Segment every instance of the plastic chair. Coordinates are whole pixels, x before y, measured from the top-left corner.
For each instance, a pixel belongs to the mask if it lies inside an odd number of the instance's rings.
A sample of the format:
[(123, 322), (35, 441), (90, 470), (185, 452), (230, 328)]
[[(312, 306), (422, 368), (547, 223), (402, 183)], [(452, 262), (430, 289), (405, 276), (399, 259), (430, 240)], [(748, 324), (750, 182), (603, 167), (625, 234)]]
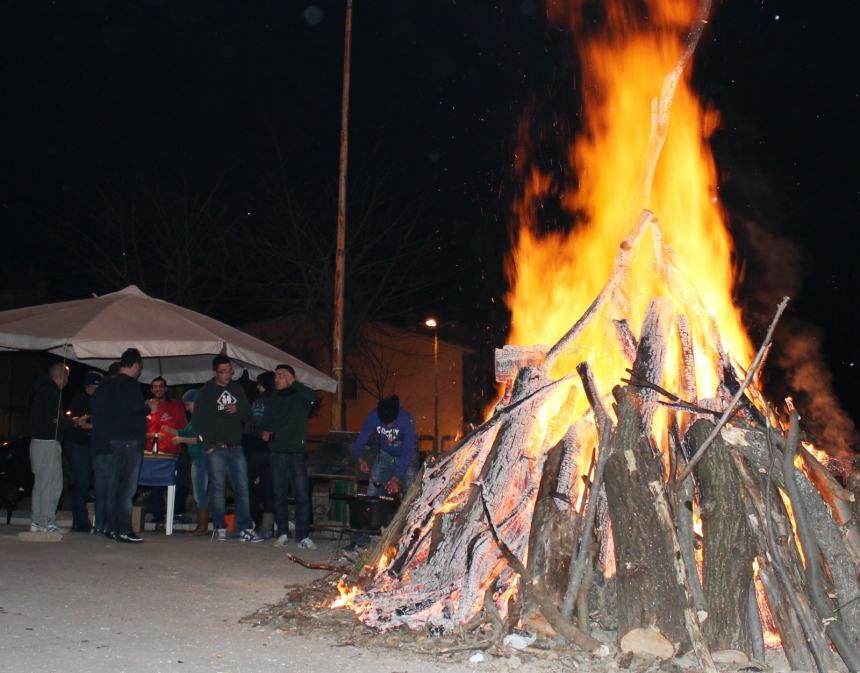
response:
[(165, 520), (165, 529), (166, 535), (172, 535), (175, 504), (176, 481), (177, 475), (178, 457), (174, 456), (145, 454), (142, 462), (138, 484), (142, 486), (167, 486), (167, 504)]

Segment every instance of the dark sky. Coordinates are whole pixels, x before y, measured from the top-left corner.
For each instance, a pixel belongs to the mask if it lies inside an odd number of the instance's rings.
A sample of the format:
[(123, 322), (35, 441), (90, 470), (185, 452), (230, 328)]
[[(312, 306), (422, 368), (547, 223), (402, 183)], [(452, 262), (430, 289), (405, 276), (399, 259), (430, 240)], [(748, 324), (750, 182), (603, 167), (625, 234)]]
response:
[[(336, 181), (344, 3), (324, 0), (252, 2), (188, 0), (37, 2), (0, 3), (0, 69), (3, 95), (0, 218), (8, 236), (3, 259), (2, 288), (42, 286), (50, 298), (87, 295), (92, 290), (66, 268), (45, 261), (43, 223), (65, 218), (74, 223), (67, 235), (86, 225), (96, 186), (123, 174), (172, 175), (179, 167), (201, 185), (220, 178), (235, 208), (255, 213), (260, 185), (281, 161), (289, 181), (301, 193), (333, 191)], [(437, 249), (443, 283), (409, 301), (411, 314), (445, 311), (445, 318), (460, 321), (454, 336), (481, 351), (500, 344), (505, 334), (503, 258), (508, 248), (508, 207), (517, 187), (512, 178), (513, 135), (524, 108), (531, 104), (549, 119), (566, 114), (574, 127), (578, 108), (575, 54), (570, 37), (546, 26), (540, 0), (433, 0), (356, 0), (350, 128), (352, 136), (350, 171), (356, 180), (384, 179), (398, 199), (423, 198), (421, 229)], [(860, 83), (854, 34), (859, 14), (854, 3), (811, 3), (737, 0), (714, 3), (713, 17), (696, 57), (694, 80), (703, 97), (722, 112), (723, 128), (714, 138), (723, 198), (747, 273), (740, 297), (753, 328), (759, 327), (783, 290), (793, 294), (790, 330), (817, 329), (837, 392), (852, 412), (860, 391), (852, 311), (858, 292), (855, 229), (860, 211), (856, 124), (860, 116)]]

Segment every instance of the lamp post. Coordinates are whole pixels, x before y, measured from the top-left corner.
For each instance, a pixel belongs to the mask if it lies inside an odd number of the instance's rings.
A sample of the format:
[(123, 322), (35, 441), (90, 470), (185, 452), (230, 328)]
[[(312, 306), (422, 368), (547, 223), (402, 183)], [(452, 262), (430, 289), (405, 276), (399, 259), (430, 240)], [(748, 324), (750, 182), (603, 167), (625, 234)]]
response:
[(439, 402), (438, 379), (438, 338), (439, 324), (437, 320), (431, 317), (425, 320), (424, 325), (434, 330), (434, 345), (433, 349), (434, 355), (434, 422), (433, 445), (433, 453), (438, 455), (439, 433), (438, 423), (439, 417)]

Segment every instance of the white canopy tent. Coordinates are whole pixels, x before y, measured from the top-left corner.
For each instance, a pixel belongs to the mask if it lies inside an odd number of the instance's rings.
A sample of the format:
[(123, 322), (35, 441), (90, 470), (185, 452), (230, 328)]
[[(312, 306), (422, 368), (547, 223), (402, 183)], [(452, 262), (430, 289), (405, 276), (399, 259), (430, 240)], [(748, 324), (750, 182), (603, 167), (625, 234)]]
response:
[(122, 290), (99, 297), (0, 311), (0, 349), (45, 351), (104, 370), (127, 348), (137, 348), (145, 360), (141, 380), (147, 381), (161, 374), (171, 385), (205, 382), (212, 377), (211, 360), (214, 355), (223, 353), (235, 362), (237, 373), (246, 368), (252, 377), (279, 364), (290, 364), (295, 370), (297, 379), (313, 389), (336, 392), (335, 380), (280, 349), (214, 319), (168, 302), (150, 297), (133, 285)]

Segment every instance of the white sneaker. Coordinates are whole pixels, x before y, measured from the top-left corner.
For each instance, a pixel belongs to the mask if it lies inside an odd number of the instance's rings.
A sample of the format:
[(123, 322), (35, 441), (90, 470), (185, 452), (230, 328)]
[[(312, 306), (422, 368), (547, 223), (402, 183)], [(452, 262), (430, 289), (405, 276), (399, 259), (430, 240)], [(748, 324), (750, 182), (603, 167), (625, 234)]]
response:
[(298, 543), (298, 547), (302, 549), (316, 549), (316, 544), (312, 541), (310, 537), (306, 537)]
[(213, 532), (213, 541), (218, 542), (226, 542), (227, 538), (227, 529), (215, 529)]
[(29, 531), (33, 533), (38, 532), (45, 532), (45, 527), (37, 523), (33, 522), (30, 524), (30, 528)]
[(288, 536), (285, 534), (278, 536), (275, 540), (273, 544), (274, 547), (283, 547), (287, 545), (288, 541)]
[(49, 533), (59, 534), (63, 534), (64, 530), (54, 523), (51, 523), (46, 526), (44, 530)]

